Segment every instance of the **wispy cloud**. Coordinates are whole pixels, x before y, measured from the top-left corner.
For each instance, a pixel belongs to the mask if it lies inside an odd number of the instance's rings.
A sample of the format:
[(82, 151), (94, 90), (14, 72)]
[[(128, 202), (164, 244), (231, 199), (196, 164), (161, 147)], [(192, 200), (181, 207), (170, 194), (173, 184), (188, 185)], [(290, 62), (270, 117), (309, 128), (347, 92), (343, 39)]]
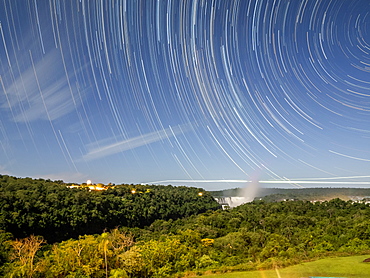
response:
[(96, 159), (122, 152), (146, 145), (175, 136), (181, 134), (190, 130), (190, 124), (186, 125), (171, 127), (157, 131), (145, 134), (128, 139), (119, 141), (114, 143), (101, 146), (100, 141), (89, 145), (86, 147), (90, 150), (82, 158), (87, 161)]
[(54, 120), (74, 110), (81, 101), (80, 96), (76, 89), (71, 87), (71, 80), (74, 76), (66, 76), (63, 66), (61, 55), (56, 49), (45, 56), (39, 61), (34, 61), (31, 51), (23, 61), (28, 61), (27, 66), (23, 69), (16, 70), (10, 68), (8, 72), (0, 73), (1, 77), (1, 87), (5, 97), (0, 101), (1, 108), (8, 109), (12, 112), (13, 121), (18, 122), (29, 122), (40, 119), (49, 120)]

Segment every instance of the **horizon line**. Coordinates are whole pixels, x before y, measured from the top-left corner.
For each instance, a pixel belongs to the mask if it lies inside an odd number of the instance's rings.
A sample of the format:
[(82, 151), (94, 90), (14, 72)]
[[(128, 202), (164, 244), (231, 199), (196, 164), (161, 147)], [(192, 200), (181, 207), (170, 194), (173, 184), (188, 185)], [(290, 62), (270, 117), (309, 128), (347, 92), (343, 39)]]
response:
[[(248, 183), (257, 182), (263, 184), (341, 184), (364, 185), (370, 185), (370, 181), (333, 181), (311, 180), (263, 180), (259, 181), (243, 180), (164, 180), (162, 181), (158, 181), (146, 183), (142, 183), (144, 184), (148, 184), (173, 183)], [(361, 176), (364, 177), (368, 177), (366, 176)]]

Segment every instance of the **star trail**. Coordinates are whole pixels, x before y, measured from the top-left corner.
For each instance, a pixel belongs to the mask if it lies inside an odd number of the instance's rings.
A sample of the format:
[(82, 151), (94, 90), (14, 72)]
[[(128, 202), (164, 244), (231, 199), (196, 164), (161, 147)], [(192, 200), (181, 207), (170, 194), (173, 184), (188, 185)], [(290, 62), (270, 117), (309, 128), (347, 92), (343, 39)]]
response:
[(368, 185), (370, 172), (370, 2), (366, 0), (351, 1), (333, 0), (185, 0), (181, 1), (167, 0), (68, 1), (3, 0), (0, 6), (0, 173), (26, 177), (61, 179), (67, 182), (84, 182), (88, 179), (98, 183), (148, 183), (155, 182), (207, 185), (207, 189), (234, 186), (235, 181), (260, 180), (265, 183), (301, 185), (318, 184)]

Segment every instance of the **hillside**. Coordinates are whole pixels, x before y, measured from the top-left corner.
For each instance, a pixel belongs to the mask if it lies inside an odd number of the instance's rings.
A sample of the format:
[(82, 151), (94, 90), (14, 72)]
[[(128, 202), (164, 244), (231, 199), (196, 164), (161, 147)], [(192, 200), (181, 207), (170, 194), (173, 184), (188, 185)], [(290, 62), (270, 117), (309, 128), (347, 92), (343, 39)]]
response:
[[(255, 199), (261, 199), (267, 201), (297, 200), (318, 201), (322, 201), (329, 200), (337, 198), (344, 200), (348, 200), (359, 201), (364, 199), (366, 200), (370, 200), (370, 188), (296, 188), (292, 189), (274, 188), (261, 188), (256, 192)], [(234, 189), (229, 189), (217, 191), (210, 191), (211, 195), (215, 197), (243, 197), (243, 189), (239, 188), (232, 188)]]
[[(198, 188), (165, 186), (132, 185), (122, 184), (106, 190), (91, 190), (87, 188), (72, 188), (62, 182), (39, 179), (21, 179), (0, 175), (0, 276), (11, 277), (138, 277), (142, 278), (157, 277), (183, 277), (210, 272), (221, 272), (275, 269), (327, 257), (369, 254), (370, 246), (370, 204), (343, 200), (336, 198), (329, 201), (315, 202), (304, 200), (289, 200), (281, 202), (270, 202), (263, 200), (256, 200), (228, 210), (221, 210), (211, 194)], [(324, 196), (334, 190), (283, 191), (284, 195), (295, 194), (302, 197), (302, 192), (311, 197)], [(277, 190), (266, 196), (281, 196), (281, 191)], [(360, 190), (350, 191), (340, 191), (360, 194)]]
[(66, 184), (61, 181), (55, 181), (40, 179), (18, 178), (0, 174), (0, 229), (11, 233), (17, 237), (25, 237), (33, 234), (42, 236), (49, 242), (59, 241), (87, 234), (101, 233), (106, 229), (112, 229), (116, 227), (137, 227), (141, 228), (149, 225), (159, 219), (165, 220), (181, 218), (219, 208), (218, 204), (209, 193), (200, 188), (188, 187), (161, 186), (124, 184), (117, 185), (106, 190), (92, 190), (88, 187), (82, 186), (71, 188), (71, 184)]

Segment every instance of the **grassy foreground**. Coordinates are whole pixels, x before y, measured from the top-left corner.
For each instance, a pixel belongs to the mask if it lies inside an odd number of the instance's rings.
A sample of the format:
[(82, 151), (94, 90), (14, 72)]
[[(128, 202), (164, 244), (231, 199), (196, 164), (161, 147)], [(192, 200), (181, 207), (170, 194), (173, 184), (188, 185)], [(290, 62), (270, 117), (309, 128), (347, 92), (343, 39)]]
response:
[(321, 277), (341, 277), (370, 278), (370, 263), (363, 263), (363, 260), (370, 257), (370, 255), (362, 255), (360, 256), (342, 257), (322, 259), (317, 261), (305, 263), (289, 267), (283, 269), (263, 271), (241, 272), (228, 273), (224, 274), (205, 275), (201, 277), (216, 278), (303, 278), (312, 276)]

